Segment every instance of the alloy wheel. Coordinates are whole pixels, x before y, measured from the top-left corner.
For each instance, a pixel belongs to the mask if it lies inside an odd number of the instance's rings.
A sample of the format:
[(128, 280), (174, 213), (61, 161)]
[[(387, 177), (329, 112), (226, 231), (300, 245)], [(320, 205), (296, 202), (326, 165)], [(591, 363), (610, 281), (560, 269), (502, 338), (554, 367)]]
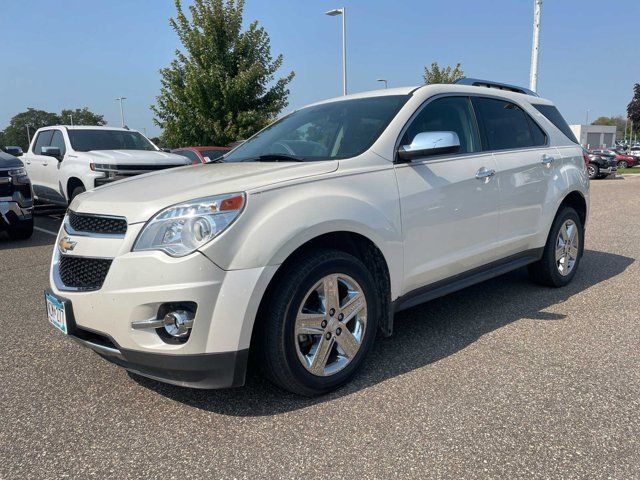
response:
[(555, 252), (556, 266), (559, 273), (563, 276), (567, 276), (572, 272), (579, 254), (579, 233), (576, 223), (572, 220), (568, 218), (562, 225), (558, 233)]
[(367, 325), (367, 303), (362, 289), (358, 283), (348, 275), (338, 273), (325, 276), (308, 291), (303, 300), (295, 320), (295, 345), (298, 358), (306, 370), (317, 376), (330, 376), (345, 368), (356, 356), (362, 345)]

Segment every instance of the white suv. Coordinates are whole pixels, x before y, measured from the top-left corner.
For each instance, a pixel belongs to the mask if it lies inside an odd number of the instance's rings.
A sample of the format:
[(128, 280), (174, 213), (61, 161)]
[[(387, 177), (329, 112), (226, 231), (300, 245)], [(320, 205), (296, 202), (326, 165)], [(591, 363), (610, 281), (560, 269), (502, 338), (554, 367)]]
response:
[(29, 148), (22, 158), (32, 183), (36, 199), (65, 206), (77, 195), (87, 190), (118, 180), (143, 173), (189, 164), (185, 157), (161, 151), (139, 132), (130, 129), (96, 126), (53, 126), (38, 129)]
[(49, 320), (56, 327), (109, 360), (139, 374), (178, 385), (213, 388), (243, 385), (250, 352), (272, 382), (303, 395), (323, 394), (345, 383), (361, 366), (378, 330), (389, 336), (398, 311), (526, 265), (536, 282), (557, 288), (568, 284), (576, 274), (583, 251), (589, 185), (582, 148), (569, 138), (570, 130), (552, 103), (518, 88), (482, 82), (482, 86), (459, 84), (390, 89), (347, 96), (314, 104), (285, 116), (224, 156), (220, 162), (146, 175), (87, 192), (72, 202), (55, 245), (46, 300)]

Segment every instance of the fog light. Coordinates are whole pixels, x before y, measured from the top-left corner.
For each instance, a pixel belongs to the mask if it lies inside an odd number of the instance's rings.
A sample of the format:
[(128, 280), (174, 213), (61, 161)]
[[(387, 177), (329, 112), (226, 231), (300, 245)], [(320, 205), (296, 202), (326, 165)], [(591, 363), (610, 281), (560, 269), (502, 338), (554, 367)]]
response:
[(164, 317), (163, 322), (165, 331), (174, 338), (182, 338), (188, 336), (193, 325), (193, 315), (189, 312), (185, 310), (177, 310), (167, 313)]

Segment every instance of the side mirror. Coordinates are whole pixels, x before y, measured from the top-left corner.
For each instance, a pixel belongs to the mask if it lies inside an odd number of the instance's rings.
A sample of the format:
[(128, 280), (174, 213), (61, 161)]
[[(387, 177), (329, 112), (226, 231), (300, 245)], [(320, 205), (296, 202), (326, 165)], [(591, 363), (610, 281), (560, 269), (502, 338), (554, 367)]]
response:
[(23, 151), (21, 147), (17, 146), (6, 146), (4, 149), (5, 152), (9, 154), (17, 157), (23, 155)]
[(41, 154), (47, 156), (48, 156), (56, 158), (59, 162), (61, 162), (63, 158), (59, 147), (47, 146), (41, 148)]
[(397, 153), (399, 158), (404, 161), (410, 161), (416, 158), (428, 156), (459, 152), (460, 144), (459, 138), (456, 132), (448, 131), (435, 131), (433, 132), (423, 132), (416, 135), (410, 145), (404, 145), (399, 148)]

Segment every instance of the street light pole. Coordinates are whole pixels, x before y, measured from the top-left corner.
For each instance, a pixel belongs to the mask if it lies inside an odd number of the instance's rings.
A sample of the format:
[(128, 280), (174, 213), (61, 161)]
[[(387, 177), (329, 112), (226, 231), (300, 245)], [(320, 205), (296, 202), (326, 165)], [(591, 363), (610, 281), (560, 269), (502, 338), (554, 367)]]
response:
[(123, 128), (125, 127), (125, 123), (123, 110), (123, 106), (122, 101), (126, 99), (126, 97), (119, 97), (114, 100), (119, 101), (120, 105), (121, 123)]
[(71, 123), (71, 126), (74, 126), (73, 119), (73, 115), (71, 114), (69, 114), (70, 119)]
[(539, 46), (540, 36), (541, 12), (542, 0), (534, 0), (534, 10), (533, 35), (530, 74), (530, 89), (535, 92), (537, 91), (538, 71)]
[(30, 126), (29, 124), (25, 124), (25, 126), (27, 131), (28, 141), (29, 146), (31, 142), (30, 136), (30, 132), (29, 128)]
[(346, 10), (345, 6), (340, 8), (330, 10), (324, 13), (329, 16), (333, 16), (342, 15), (342, 56), (343, 78), (343, 95), (347, 95), (347, 74), (346, 51)]
[(378, 82), (383, 82), (384, 84), (384, 88), (387, 89), (388, 87), (388, 83), (386, 79), (382, 79), (383, 78), (375, 80)]

